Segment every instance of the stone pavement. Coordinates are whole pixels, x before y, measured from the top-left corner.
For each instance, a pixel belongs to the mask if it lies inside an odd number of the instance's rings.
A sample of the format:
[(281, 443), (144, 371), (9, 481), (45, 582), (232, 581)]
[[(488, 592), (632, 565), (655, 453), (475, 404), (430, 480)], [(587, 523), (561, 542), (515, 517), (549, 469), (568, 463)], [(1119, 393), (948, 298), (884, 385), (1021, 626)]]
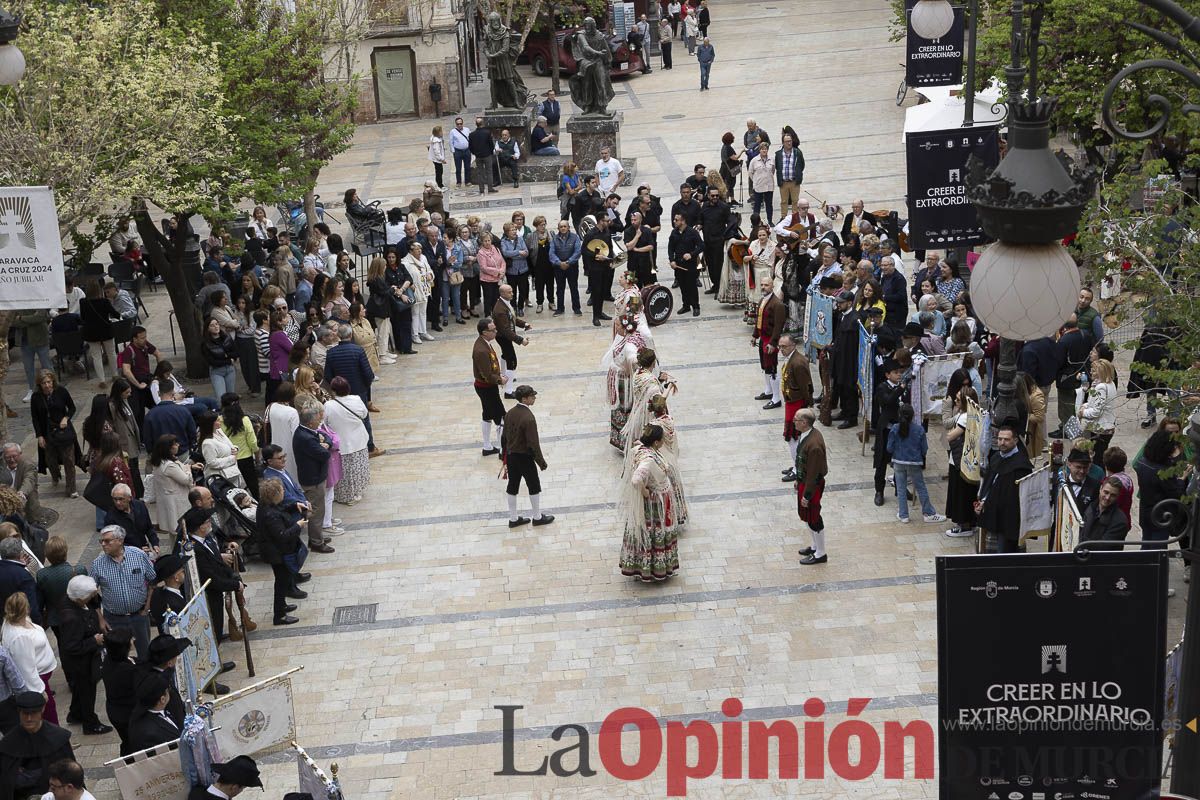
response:
[[(719, 719), (722, 700), (738, 698), (746, 719), (805, 721), (803, 703), (814, 696), (827, 702), (826, 731), (843, 719), (849, 697), (874, 698), (862, 717), (881, 731), (883, 721), (936, 720), (935, 555), (970, 552), (970, 542), (942, 537), (943, 525), (897, 524), (893, 497), (880, 509), (871, 504), (871, 464), (849, 432), (824, 429), (832, 462), (825, 502), (830, 562), (821, 567), (799, 567), (796, 550), (809, 542), (796, 517), (793, 487), (778, 480), (788, 458), (780, 411), (761, 410), (760, 373), (741, 314), (705, 298), (703, 316), (672, 319), (655, 331), (660, 357), (681, 385), (671, 410), (681, 426), (681, 467), (693, 513), (680, 545), (681, 573), (664, 585), (645, 586), (619, 576), (620, 528), (613, 505), (620, 464), (608, 444), (600, 359), (610, 337), (583, 318), (530, 313), (534, 342), (521, 350), (519, 379), (541, 393), (535, 407), (549, 468), (543, 475), (545, 510), (559, 517), (551, 527), (508, 529), (497, 460), (479, 457), (478, 403), (469, 383), (473, 326), (454, 326), (381, 375), (374, 435), (389, 454), (372, 461), (373, 482), (362, 504), (338, 510), (350, 532), (334, 541), (337, 554), (310, 558), (313, 580), (291, 628), (269, 625), (271, 572), (254, 562), (246, 576), (251, 607), (262, 625), (253, 640), (258, 679), (301, 665), (294, 679), (299, 741), (324, 765), (338, 761), (347, 798), (598, 798), (666, 796), (663, 767), (641, 782), (619, 782), (601, 769), (594, 735), (590, 755), (596, 777), (502, 777), (501, 705), (517, 705), (515, 765), (526, 770), (575, 739), (549, 740), (553, 726), (576, 722), (594, 734), (607, 714), (627, 705), (676, 719)], [(888, 4), (882, 0), (738, 2), (712, 2), (716, 55), (711, 94), (698, 94), (698, 68), (677, 43), (676, 68), (618, 83), (615, 107), (626, 113), (622, 144), (666, 203), (694, 162), (715, 163), (723, 130), (740, 134), (751, 115), (776, 138), (783, 123), (801, 132), (808, 190), (843, 207), (860, 195), (870, 208), (897, 206), (903, 194), (902, 112), (893, 105), (903, 48), (887, 41)], [(320, 192), (332, 202), (349, 186), (387, 203), (412, 196), (432, 174), (424, 153), (429, 121), (361, 127), (352, 149), (322, 173)], [(710, 779), (690, 783), (691, 797), (926, 798), (937, 794), (933, 781), (837, 780), (779, 781), (773, 765), (771, 781)], [(478, 205), (474, 190), (450, 197), (454, 214), (478, 213), (499, 224), (517, 207), (551, 217), (557, 206), (551, 184), (524, 185)], [(54, 530), (70, 536), (72, 558), (97, 551), (86, 502), (49, 500), (64, 516)], [(295, 789), (294, 763), (275, 755), (264, 760), (267, 799)], [(91, 769), (116, 755), (116, 736), (85, 738), (76, 733), (77, 754)], [(1142, 438), (1136, 400), (1123, 404), (1117, 442), (1134, 453)], [(927, 471), (935, 504), (944, 502), (945, 451), (935, 438)], [(166, 343), (166, 296), (148, 295), (152, 339)], [(240, 663), (226, 678), (233, 687), (249, 685), (240, 644), (228, 643), (221, 654)], [(118, 796), (112, 778), (100, 777), (92, 789), (101, 800)], [(369, 621), (338, 624), (338, 609), (358, 607)], [(1172, 603), (1174, 642), (1182, 619), (1183, 590)], [(81, 410), (95, 389), (70, 383)], [(10, 398), (24, 377), (15, 365), (6, 387)], [(543, 92), (549, 81), (526, 76), (531, 89)], [(29, 432), (25, 412), (14, 435)]]

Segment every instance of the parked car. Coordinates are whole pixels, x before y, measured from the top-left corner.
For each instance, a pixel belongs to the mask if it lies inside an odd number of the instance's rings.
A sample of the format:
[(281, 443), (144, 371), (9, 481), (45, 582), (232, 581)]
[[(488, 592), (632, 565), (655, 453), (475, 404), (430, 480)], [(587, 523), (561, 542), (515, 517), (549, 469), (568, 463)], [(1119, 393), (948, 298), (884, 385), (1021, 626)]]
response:
[[(546, 33), (531, 32), (527, 39), (520, 60), (530, 64), (534, 73), (539, 76), (547, 76), (551, 74), (553, 61), (550, 36)], [(625, 40), (617, 36), (610, 36), (609, 41), (613, 56), (610, 74), (613, 78), (632, 74), (640, 71), (643, 64), (641, 54), (633, 51)], [(578, 28), (568, 28), (557, 31), (560, 69), (562, 74), (574, 74), (577, 68), (575, 60), (570, 50), (568, 39)]]

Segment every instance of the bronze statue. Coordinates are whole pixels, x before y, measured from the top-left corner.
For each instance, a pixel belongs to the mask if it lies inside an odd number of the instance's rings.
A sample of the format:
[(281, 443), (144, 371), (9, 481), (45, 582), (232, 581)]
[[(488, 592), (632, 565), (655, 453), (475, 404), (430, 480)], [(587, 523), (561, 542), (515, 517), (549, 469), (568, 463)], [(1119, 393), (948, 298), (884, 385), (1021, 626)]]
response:
[(487, 23), (484, 33), (484, 51), (487, 58), (487, 68), (490, 84), (492, 104), (491, 108), (523, 108), (528, 100), (529, 93), (515, 67), (517, 57), (519, 53), (519, 35), (503, 25), (499, 13), (491, 12), (487, 18)]
[(614, 96), (609, 72), (611, 67), (612, 57), (607, 34), (597, 29), (595, 20), (590, 16), (583, 20), (583, 27), (571, 36), (571, 52), (577, 63), (577, 72), (569, 80), (572, 101), (583, 110), (582, 116), (611, 116), (606, 108)]

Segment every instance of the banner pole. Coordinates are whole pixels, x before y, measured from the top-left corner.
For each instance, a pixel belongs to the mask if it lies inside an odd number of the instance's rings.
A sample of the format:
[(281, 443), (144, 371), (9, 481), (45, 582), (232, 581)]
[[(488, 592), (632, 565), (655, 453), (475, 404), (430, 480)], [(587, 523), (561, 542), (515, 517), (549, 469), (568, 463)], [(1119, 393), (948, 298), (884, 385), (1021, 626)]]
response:
[(201, 585), (197, 591), (193, 592), (191, 597), (177, 615), (181, 617), (188, 611), (199, 595), (205, 591), (211, 582), (210, 578)]
[(105, 767), (120, 764), (126, 764), (131, 763), (138, 756), (146, 754), (157, 755), (179, 749), (181, 745), (180, 739), (177, 739), (137, 751), (103, 763)]
[(263, 680), (242, 688), (220, 697), (213, 702), (214, 707), (230, 701), (276, 680), (290, 675), (303, 669), (303, 665), (296, 666)]
[(255, 677), (256, 674), (250, 644), (250, 630), (245, 623), (249, 618), (245, 604), (245, 600), (241, 590), (233, 593), (243, 622), (242, 632), (244, 649), (249, 677)]

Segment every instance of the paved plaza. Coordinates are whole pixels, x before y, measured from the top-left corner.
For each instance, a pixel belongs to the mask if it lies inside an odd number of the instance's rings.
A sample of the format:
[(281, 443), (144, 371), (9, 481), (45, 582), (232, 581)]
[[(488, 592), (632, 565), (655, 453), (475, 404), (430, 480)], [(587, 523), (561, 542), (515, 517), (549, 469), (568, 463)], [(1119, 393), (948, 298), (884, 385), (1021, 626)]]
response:
[[(825, 566), (801, 567), (796, 551), (810, 542), (796, 515), (794, 486), (778, 479), (788, 463), (781, 410), (762, 410), (761, 374), (741, 312), (702, 296), (702, 316), (674, 317), (654, 331), (660, 360), (680, 385), (670, 409), (680, 428), (680, 465), (691, 507), (691, 522), (680, 541), (681, 573), (663, 585), (643, 585), (618, 574), (621, 527), (614, 506), (620, 463), (609, 443), (601, 358), (611, 336), (584, 317), (528, 313), (534, 342), (520, 351), (519, 381), (539, 390), (535, 411), (549, 468), (543, 475), (543, 509), (558, 518), (551, 526), (509, 529), (497, 458), (480, 458), (479, 403), (470, 385), (474, 325), (455, 326), (384, 371), (376, 387), (375, 438), (388, 454), (371, 461), (373, 480), (362, 504), (336, 508), (349, 533), (334, 540), (336, 554), (309, 558), (313, 578), (291, 628), (270, 625), (271, 571), (256, 561), (245, 575), (258, 628), (252, 639), (258, 680), (294, 666), (297, 739), (324, 766), (337, 761), (347, 800), (398, 798), (611, 798), (667, 796), (665, 767), (639, 783), (616, 780), (601, 766), (595, 734), (609, 712), (630, 705), (663, 718), (720, 720), (723, 700), (741, 700), (744, 720), (805, 722), (804, 701), (822, 698), (827, 733), (844, 719), (849, 698), (871, 698), (861, 717), (882, 733), (884, 721), (935, 720), (937, 707), (935, 556), (972, 552), (972, 541), (942, 536), (945, 525), (898, 524), (894, 496), (881, 509), (872, 505), (871, 463), (852, 433), (824, 427), (831, 467), (824, 501), (830, 559)], [(621, 158), (637, 158), (637, 173), (669, 207), (694, 163), (716, 164), (723, 131), (740, 134), (751, 116), (776, 139), (785, 123), (797, 129), (806, 160), (805, 189), (844, 208), (861, 196), (869, 209), (901, 207), (904, 191), (903, 110), (894, 104), (904, 46), (888, 41), (889, 4), (881, 0), (711, 0), (715, 53), (710, 92), (699, 93), (699, 68), (677, 42), (674, 69), (619, 81), (613, 106), (624, 114)], [(433, 120), (361, 126), (353, 145), (321, 175), (320, 194), (334, 206), (348, 186), (388, 207), (413, 197), (433, 174), (424, 151)], [(773, 760), (770, 780), (693, 780), (688, 795), (699, 798), (783, 797), (923, 798), (937, 795), (934, 780), (884, 780), (882, 766), (868, 780), (780, 780)], [(574, 722), (589, 729), (592, 777), (494, 776), (503, 764), (500, 705), (517, 705), (515, 765), (526, 771), (575, 740), (551, 741), (553, 727)], [(451, 215), (477, 213), (499, 226), (516, 208), (558, 219), (553, 184), (506, 185), (481, 204), (473, 186), (455, 192), (449, 164)], [(88, 503), (52, 497), (47, 487), (42, 499), (63, 513), (53, 532), (69, 536), (72, 560), (97, 551)], [(264, 758), (265, 797), (275, 800), (296, 787), (295, 761), (280, 755)], [(76, 757), (90, 770), (117, 755), (117, 735), (84, 738), (75, 732)], [(939, 431), (931, 435), (928, 475), (935, 506), (944, 506), (946, 458)], [(22, 419), (11, 421), (16, 439), (30, 435), (22, 369), (12, 365), (5, 390)], [(146, 295), (152, 341), (169, 354), (166, 292)], [(1122, 404), (1116, 443), (1135, 453), (1142, 439), (1133, 400)], [(1178, 639), (1186, 588), (1174, 563), (1171, 640)], [(235, 687), (249, 685), (240, 643), (221, 647), (239, 668), (222, 678)], [(102, 800), (118, 797), (110, 772), (91, 789)], [(82, 410), (94, 391), (76, 378), (69, 387)], [(474, 84), (467, 120), (484, 104), (484, 90)], [(531, 91), (550, 86), (522, 68)], [(1129, 353), (1120, 353), (1117, 367), (1127, 376)]]

